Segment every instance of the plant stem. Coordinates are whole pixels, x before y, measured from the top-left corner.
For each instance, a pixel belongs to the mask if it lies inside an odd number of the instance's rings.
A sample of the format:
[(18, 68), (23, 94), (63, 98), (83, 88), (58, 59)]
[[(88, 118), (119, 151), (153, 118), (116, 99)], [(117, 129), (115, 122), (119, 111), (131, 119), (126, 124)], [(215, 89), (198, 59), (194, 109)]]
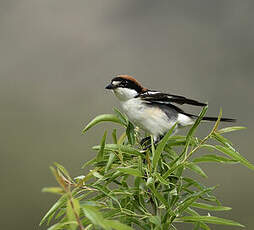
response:
[(70, 186), (69, 184), (67, 189), (66, 190), (67, 195), (68, 193), (69, 202), (70, 200), (71, 207), (75, 216), (77, 222), (80, 229), (80, 230), (84, 230), (84, 228), (81, 222), (78, 214), (75, 209), (73, 202), (72, 198), (73, 200), (71, 193)]

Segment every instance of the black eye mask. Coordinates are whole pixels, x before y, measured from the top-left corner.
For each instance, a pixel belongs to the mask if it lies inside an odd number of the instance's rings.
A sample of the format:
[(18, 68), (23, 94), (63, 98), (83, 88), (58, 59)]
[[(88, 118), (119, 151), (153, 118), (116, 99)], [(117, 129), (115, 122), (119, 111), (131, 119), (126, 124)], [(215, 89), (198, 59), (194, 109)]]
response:
[(120, 81), (120, 83), (119, 84), (114, 87), (116, 88), (120, 87), (122, 88), (126, 88), (133, 89), (137, 91), (137, 93), (141, 93), (142, 91), (142, 87), (134, 83), (133, 81), (119, 77), (114, 78), (111, 82), (112, 85), (113, 85), (112, 83), (115, 81)]

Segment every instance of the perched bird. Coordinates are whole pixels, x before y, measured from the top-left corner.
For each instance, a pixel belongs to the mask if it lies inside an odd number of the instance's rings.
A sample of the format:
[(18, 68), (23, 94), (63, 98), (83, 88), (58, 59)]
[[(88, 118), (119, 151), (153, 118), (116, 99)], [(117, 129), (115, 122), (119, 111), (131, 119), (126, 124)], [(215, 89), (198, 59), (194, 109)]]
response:
[[(142, 129), (153, 135), (154, 141), (156, 143), (166, 134), (173, 125), (177, 122), (176, 129), (194, 124), (195, 120), (198, 116), (186, 112), (174, 105), (177, 104), (181, 105), (186, 104), (196, 106), (206, 106), (206, 104), (195, 100), (186, 98), (186, 97), (163, 93), (158, 91), (146, 89), (137, 80), (130, 76), (126, 75), (118, 75), (113, 78), (110, 84), (106, 86), (106, 89), (113, 90), (115, 96), (119, 99), (122, 109), (129, 119), (129, 120)], [(210, 121), (216, 121), (218, 117), (203, 117), (203, 120)], [(228, 122), (233, 122), (236, 120), (229, 118), (221, 118), (221, 121)]]

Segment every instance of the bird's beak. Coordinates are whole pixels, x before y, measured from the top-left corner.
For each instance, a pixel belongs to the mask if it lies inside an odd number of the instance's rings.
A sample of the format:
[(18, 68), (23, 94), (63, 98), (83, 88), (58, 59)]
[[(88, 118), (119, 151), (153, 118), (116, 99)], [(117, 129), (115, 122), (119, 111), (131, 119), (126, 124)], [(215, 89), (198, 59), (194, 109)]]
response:
[(111, 90), (117, 88), (111, 83), (104, 88), (107, 89)]

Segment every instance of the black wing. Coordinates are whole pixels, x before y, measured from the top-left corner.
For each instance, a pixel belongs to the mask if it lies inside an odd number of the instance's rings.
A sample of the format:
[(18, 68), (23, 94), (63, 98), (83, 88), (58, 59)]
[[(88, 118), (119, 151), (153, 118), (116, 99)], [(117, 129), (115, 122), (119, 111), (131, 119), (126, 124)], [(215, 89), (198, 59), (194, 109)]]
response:
[(137, 96), (141, 98), (149, 103), (156, 103), (165, 104), (165, 105), (173, 103), (180, 104), (180, 105), (187, 104), (197, 106), (205, 106), (208, 104), (200, 102), (199, 102), (195, 100), (189, 99), (183, 96), (181, 96), (169, 94), (162, 93), (157, 91), (149, 90), (142, 93)]

